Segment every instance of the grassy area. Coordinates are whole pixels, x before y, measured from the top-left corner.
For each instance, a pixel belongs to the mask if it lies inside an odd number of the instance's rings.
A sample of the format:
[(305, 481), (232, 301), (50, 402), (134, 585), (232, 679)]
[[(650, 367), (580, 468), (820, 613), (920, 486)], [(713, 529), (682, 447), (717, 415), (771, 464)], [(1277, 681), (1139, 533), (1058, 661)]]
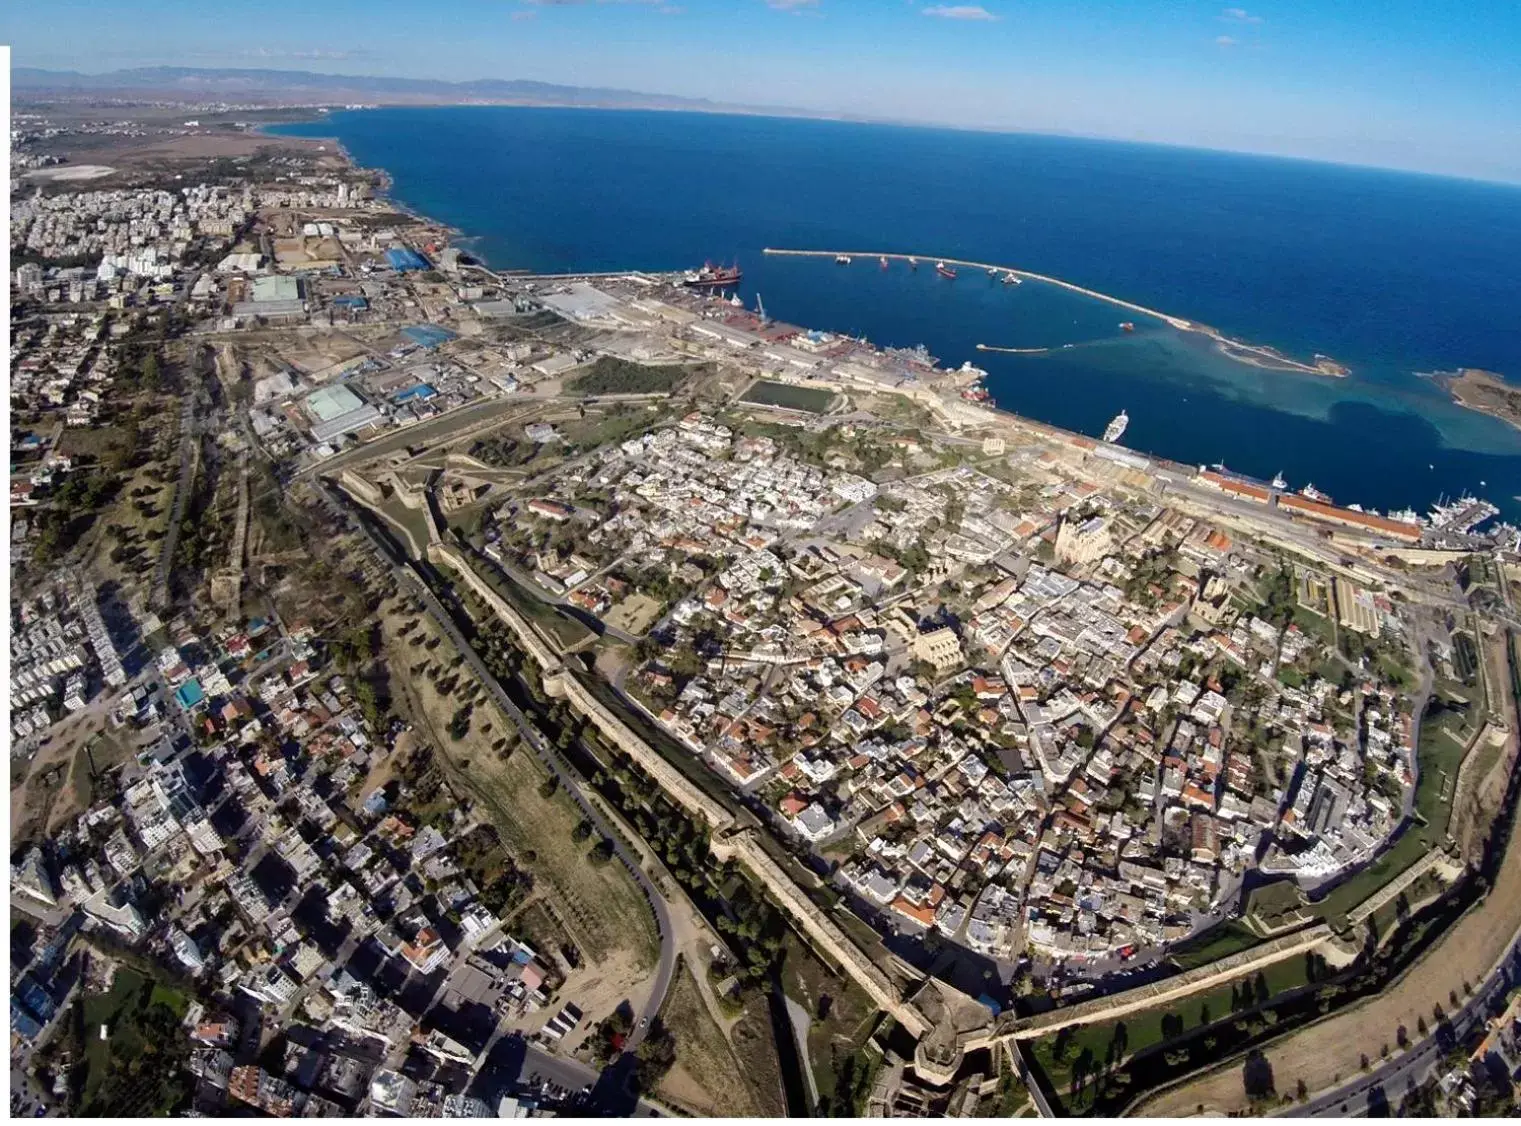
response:
[(673, 1032), (676, 1042), (676, 1063), (658, 1087), (659, 1094), (700, 1116), (747, 1117), (782, 1113), (784, 1108), (759, 1105), (726, 1036), (706, 1007), (689, 967), (680, 967), (660, 1013), (660, 1020)]
[(75, 1079), (80, 1096), (79, 1113), (86, 1116), (132, 1117), (167, 1114), (182, 1105), (190, 1090), (178, 1065), (187, 1043), (178, 1024), (189, 1004), (186, 996), (126, 967), (118, 968), (109, 991), (83, 995), (76, 1031), (82, 1041), (84, 1075)]
[(1258, 887), (1250, 894), (1244, 914), (1248, 917), (1256, 917), (1266, 928), (1275, 928), (1289, 921), (1289, 917), (1304, 908), (1306, 902), (1302, 893), (1292, 880), (1286, 879)]
[(802, 387), (761, 380), (751, 385), (741, 397), (740, 402), (819, 414), (825, 413), (835, 397), (835, 392), (827, 389)]
[(809, 1013), (808, 1049), (809, 1059), (821, 1100), (832, 1108), (832, 1113), (863, 1113), (871, 1075), (880, 1060), (865, 1046), (881, 1017), (874, 1004), (853, 980), (828, 968), (795, 934), (788, 934), (782, 971), (784, 992)]
[(546, 631), (562, 650), (569, 650), (586, 642), (594, 636), (591, 630), (579, 621), (566, 615), (536, 596), (503, 571), (478, 557), (467, 556), (467, 562), (490, 587), (527, 619)]
[(1029, 1052), (1072, 1114), (1079, 1112), (1092, 1100), (1094, 1089), (1091, 1084), (1075, 1097), (1071, 1096), (1075, 1077), (1094, 1073), (1108, 1062), (1116, 1066), (1126, 1058), (1184, 1037), (1217, 1022), (1245, 1019), (1236, 1015), (1279, 994), (1307, 985), (1310, 980), (1306, 958), (1295, 956), (1275, 963), (1256, 973), (1179, 1000), (1173, 1004), (1130, 1014), (1122, 1019), (1070, 1027), (1034, 1042)]
[(665, 417), (663, 404), (647, 403), (615, 403), (600, 404), (589, 409), (585, 417), (568, 421), (561, 425), (561, 432), (568, 452), (582, 452), (622, 441), (644, 433), (655, 426)]
[(1231, 956), (1261, 943), (1263, 939), (1237, 919), (1215, 928), (1191, 942), (1175, 947), (1168, 959), (1183, 970), (1189, 970)]
[(388, 523), (404, 532), (403, 538), (408, 540), (407, 550), (418, 558), (424, 557), (430, 540), (428, 515), (421, 509), (408, 506), (395, 497), (390, 497), (375, 507)]
[(650, 394), (671, 392), (690, 374), (687, 368), (676, 365), (647, 365), (602, 355), (582, 374), (571, 380), (566, 386), (566, 390), (585, 395), (610, 394)]

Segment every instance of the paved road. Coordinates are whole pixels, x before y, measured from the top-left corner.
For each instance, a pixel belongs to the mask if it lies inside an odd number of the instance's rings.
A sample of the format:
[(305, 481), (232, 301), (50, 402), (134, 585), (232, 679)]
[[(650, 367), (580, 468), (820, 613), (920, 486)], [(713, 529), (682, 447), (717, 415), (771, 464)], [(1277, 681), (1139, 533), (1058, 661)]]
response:
[[(1420, 1087), (1436, 1072), (1452, 1046), (1460, 1042), (1478, 1025), (1486, 1019), (1491, 1006), (1501, 1002), (1509, 988), (1521, 975), (1521, 938), (1511, 946), (1509, 959), (1474, 994), (1465, 1006), (1450, 1018), (1446, 1026), (1435, 1031), (1423, 1041), (1373, 1071), (1334, 1091), (1285, 1112), (1287, 1117), (1336, 1118), (1369, 1116), (1371, 1111), (1383, 1115), (1397, 1108), (1409, 1091)], [(1281, 1085), (1286, 1081), (1280, 1077), (1277, 1082)]]
[(400, 584), (418, 596), (439, 628), (449, 637), (491, 697), (516, 726), (525, 741), (602, 837), (612, 842), (616, 858), (628, 869), (650, 904), (655, 917), (660, 943), (660, 956), (649, 1000), (636, 1016), (636, 1028), (626, 1042), (626, 1052), (632, 1053), (643, 1039), (651, 1022), (662, 1006), (674, 974), (677, 954), (669, 907), (663, 896), (615, 831), (583, 791), (578, 777), (536, 725), (519, 709), (456, 626), (449, 612), (412, 568), (394, 559), (385, 544), (361, 521), (357, 521), (325, 484), (318, 483), (316, 488), (331, 508), (351, 523), (357, 523), (382, 561), (391, 567)]
[(516, 1035), (508, 1035), (496, 1044), (483, 1064), (472, 1091), (487, 1100), (494, 1110), (502, 1094), (527, 1094), (554, 1104), (565, 1113), (579, 1116), (589, 1113), (614, 1114), (627, 1117), (657, 1117), (659, 1112), (643, 1099), (635, 1103), (626, 1091), (627, 1065), (612, 1064), (602, 1072), (580, 1061), (554, 1055)]

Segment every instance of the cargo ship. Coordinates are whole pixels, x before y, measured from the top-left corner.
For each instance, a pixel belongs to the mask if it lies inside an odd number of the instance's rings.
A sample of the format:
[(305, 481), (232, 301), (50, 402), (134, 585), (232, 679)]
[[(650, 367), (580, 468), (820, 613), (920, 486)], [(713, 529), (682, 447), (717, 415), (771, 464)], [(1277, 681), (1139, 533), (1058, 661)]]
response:
[(956, 271), (950, 268), (942, 261), (936, 263), (936, 273), (943, 277), (954, 280), (957, 276)]
[(990, 394), (983, 384), (989, 373), (966, 360), (957, 371), (956, 375), (969, 381), (960, 392), (960, 397), (965, 401), (992, 405)]
[(1107, 443), (1115, 443), (1122, 437), (1129, 423), (1129, 416), (1124, 409), (1109, 423), (1103, 435), (1103, 440)]
[(736, 264), (730, 267), (716, 266), (709, 261), (699, 270), (689, 272), (685, 275), (683, 285), (693, 288), (728, 288), (738, 284), (742, 276), (741, 270)]

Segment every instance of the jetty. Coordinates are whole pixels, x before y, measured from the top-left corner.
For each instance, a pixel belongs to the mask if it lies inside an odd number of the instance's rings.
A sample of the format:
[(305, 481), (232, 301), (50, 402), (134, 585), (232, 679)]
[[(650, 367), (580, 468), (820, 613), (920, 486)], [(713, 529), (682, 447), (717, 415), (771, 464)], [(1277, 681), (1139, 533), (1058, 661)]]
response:
[[(766, 247), (762, 252), (767, 255), (840, 259), (860, 257), (908, 262), (933, 261), (955, 266), (1011, 275), (1021, 279), (1044, 283), (1160, 321), (1179, 331), (1202, 335), (1214, 341), (1227, 357), (1256, 366), (1326, 376), (1345, 376), (1346, 369), (1323, 357), (1317, 357), (1318, 362), (1312, 365), (1293, 360), (1270, 348), (1235, 340), (1208, 326), (1050, 276), (1007, 265), (926, 254), (912, 254), (875, 251), (786, 249)], [(980, 351), (1017, 352), (1021, 350), (978, 345)]]
[(1019, 348), (995, 346), (982, 343), (978, 343), (975, 349), (979, 351), (1012, 354), (1043, 354), (1050, 351), (1050, 347)]

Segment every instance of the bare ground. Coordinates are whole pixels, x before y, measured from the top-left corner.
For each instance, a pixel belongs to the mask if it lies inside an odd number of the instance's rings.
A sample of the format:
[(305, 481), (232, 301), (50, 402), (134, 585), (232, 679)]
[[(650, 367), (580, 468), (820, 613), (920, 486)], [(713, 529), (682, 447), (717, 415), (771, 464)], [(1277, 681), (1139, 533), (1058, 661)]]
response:
[[(587, 961), (600, 964), (618, 951), (628, 951), (644, 974), (654, 967), (658, 949), (650, 907), (626, 870), (616, 863), (594, 864), (588, 857), (591, 842), (576, 842), (571, 833), (582, 818), (568, 795), (560, 791), (547, 796), (540, 790), (548, 775), (525, 745), (514, 748), (505, 760), (492, 744), (512, 732), (511, 724), (483, 694), (477, 696), (468, 734), (456, 741), (446, 730), (473, 679), (464, 665), (449, 669), (456, 650), (444, 641), (431, 651), (398, 635), (405, 615), (381, 614), (395, 702), (413, 713), (419, 738), (435, 746), (457, 791), (474, 794), (481, 802), (480, 815), (491, 822), (518, 863), (533, 874), (536, 887), (548, 897)], [(441, 695), (428, 671), (411, 672), (419, 664), (445, 667), (445, 680), (458, 674), (459, 684), (448, 698)], [(409, 615), (419, 623), (409, 637), (437, 638), (425, 616)], [(635, 986), (629, 981), (623, 992), (627, 996)]]
[(676, 1037), (676, 1063), (659, 1085), (658, 1094), (680, 1108), (700, 1116), (747, 1117), (778, 1113), (777, 1109), (760, 1106), (726, 1035), (714, 1022), (700, 994), (700, 987), (690, 968), (684, 965), (674, 981), (661, 1012), (661, 1019)]

